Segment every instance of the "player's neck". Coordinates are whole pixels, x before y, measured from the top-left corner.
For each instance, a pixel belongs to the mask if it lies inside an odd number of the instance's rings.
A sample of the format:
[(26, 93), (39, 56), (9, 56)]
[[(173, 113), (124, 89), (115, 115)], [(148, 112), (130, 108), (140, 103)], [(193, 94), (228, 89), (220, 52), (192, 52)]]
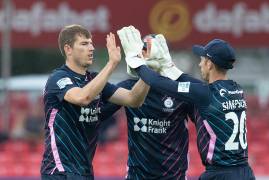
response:
[(219, 73), (215, 71), (211, 73), (210, 72), (209, 79), (209, 83), (212, 83), (218, 80), (227, 80), (228, 79), (227, 74)]
[(66, 60), (66, 66), (68, 66), (68, 68), (69, 68), (73, 71), (79, 74), (83, 75), (87, 74), (86, 73), (87, 68), (83, 68), (83, 67), (77, 65), (71, 61), (70, 60)]

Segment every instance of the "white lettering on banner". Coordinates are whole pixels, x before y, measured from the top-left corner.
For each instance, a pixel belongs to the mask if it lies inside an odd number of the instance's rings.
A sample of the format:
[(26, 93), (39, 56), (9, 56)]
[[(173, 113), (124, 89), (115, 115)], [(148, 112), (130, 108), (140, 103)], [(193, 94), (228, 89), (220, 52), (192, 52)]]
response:
[[(108, 32), (110, 28), (109, 19), (109, 9), (105, 6), (101, 5), (97, 7), (95, 11), (94, 10), (86, 9), (82, 11), (77, 12), (69, 7), (68, 3), (64, 2), (59, 4), (58, 9), (46, 9), (43, 2), (35, 2), (30, 9), (13, 9), (13, 15), (11, 19), (11, 26), (13, 31), (20, 32), (29, 32), (33, 35), (36, 36), (44, 32), (54, 32), (60, 30), (64, 26), (70, 24), (74, 24), (74, 23), (83, 25), (86, 28), (91, 31)], [(3, 9), (0, 9), (0, 30), (2, 31), (5, 26), (5, 17)]]
[(197, 30), (202, 32), (209, 33), (217, 32), (220, 33), (231, 33), (237, 37), (241, 37), (245, 33), (260, 33), (262, 32), (269, 33), (269, 5), (266, 3), (261, 4), (259, 9), (253, 10), (247, 9), (247, 4), (243, 2), (239, 3), (236, 3), (231, 10), (217, 9), (216, 5), (212, 3), (207, 4), (207, 6), (202, 10), (197, 12), (194, 17), (193, 22)]

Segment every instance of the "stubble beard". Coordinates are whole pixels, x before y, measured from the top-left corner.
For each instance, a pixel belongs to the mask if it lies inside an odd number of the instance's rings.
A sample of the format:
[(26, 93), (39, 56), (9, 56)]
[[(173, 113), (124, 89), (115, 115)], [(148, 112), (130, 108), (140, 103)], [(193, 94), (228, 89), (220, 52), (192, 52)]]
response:
[(209, 77), (207, 76), (210, 76), (202, 71), (201, 72), (201, 76), (204, 81), (209, 82)]
[(86, 70), (89, 68), (91, 64), (84, 62), (86, 63), (81, 62), (78, 58), (76, 61), (75, 59), (75, 62), (77, 66), (82, 68)]

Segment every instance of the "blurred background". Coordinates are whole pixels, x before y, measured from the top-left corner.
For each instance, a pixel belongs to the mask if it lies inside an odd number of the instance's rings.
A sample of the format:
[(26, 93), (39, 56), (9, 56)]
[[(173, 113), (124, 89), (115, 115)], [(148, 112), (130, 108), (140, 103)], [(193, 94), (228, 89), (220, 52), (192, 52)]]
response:
[[(114, 32), (124, 26), (133, 25), (141, 31), (142, 36), (151, 33), (163, 33), (168, 40), (174, 62), (184, 71), (200, 79), (198, 65), (199, 59), (192, 55), (191, 48), (193, 44), (204, 44), (214, 38), (221, 38), (231, 43), (236, 50), (237, 56), (237, 61), (234, 69), (230, 71), (229, 77), (239, 82), (245, 90), (248, 108), (247, 116), (249, 155), (249, 161), (253, 168), (257, 179), (269, 179), (269, 144), (269, 73), (267, 69), (269, 65), (269, 0), (254, 1), (250, 0), (216, 0), (212, 1), (200, 0), (149, 0), (145, 1), (139, 0), (133, 1), (119, 0), (115, 1), (101, 0), (93, 0), (89, 1), (81, 0), (0, 0), (0, 36), (1, 58), (0, 69), (1, 73), (0, 86), (0, 179), (39, 179), (39, 171), (43, 150), (43, 131), (44, 121), (42, 95), (42, 91), (48, 76), (54, 68), (61, 66), (65, 62), (57, 47), (57, 36), (61, 28), (66, 25), (76, 23), (84, 26), (92, 32), (95, 49), (95, 60), (91, 70), (98, 71), (104, 66), (108, 59), (105, 47), (105, 37), (107, 33)], [(102, 125), (100, 136), (100, 140), (94, 160), (94, 168), (96, 179), (123, 179), (126, 172), (126, 162), (128, 153), (126, 119), (122, 108), (107, 123)], [(188, 174), (191, 179), (198, 177), (203, 170), (195, 142), (196, 136), (193, 124), (189, 123), (190, 133), (190, 145), (189, 154), (190, 160)], [(110, 82), (116, 83), (127, 78), (125, 61), (123, 60), (111, 77)]]

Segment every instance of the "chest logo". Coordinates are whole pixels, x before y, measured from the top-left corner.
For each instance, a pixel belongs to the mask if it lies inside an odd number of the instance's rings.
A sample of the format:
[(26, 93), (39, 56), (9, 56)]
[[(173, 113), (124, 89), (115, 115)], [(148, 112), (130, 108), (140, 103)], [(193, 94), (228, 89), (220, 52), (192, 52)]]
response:
[(132, 129), (136, 132), (148, 133), (161, 134), (166, 134), (169, 127), (171, 126), (171, 122), (166, 120), (158, 120), (147, 118), (141, 118), (135, 117), (133, 118), (134, 122), (134, 129)]
[(82, 122), (86, 122), (90, 123), (98, 121), (98, 114), (101, 113), (100, 107), (94, 108), (83, 108), (82, 106), (81, 110), (81, 114), (79, 118), (79, 121)]
[(173, 107), (174, 102), (173, 101), (171, 97), (167, 97), (168, 98), (164, 101), (164, 105), (166, 108), (170, 108)]

